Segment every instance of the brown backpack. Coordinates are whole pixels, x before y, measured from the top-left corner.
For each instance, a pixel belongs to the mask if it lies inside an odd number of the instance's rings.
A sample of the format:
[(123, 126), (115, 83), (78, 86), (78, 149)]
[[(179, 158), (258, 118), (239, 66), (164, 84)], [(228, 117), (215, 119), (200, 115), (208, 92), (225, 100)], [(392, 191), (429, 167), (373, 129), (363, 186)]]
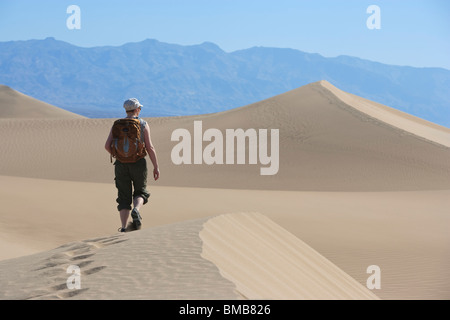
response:
[(134, 163), (146, 156), (146, 151), (144, 137), (144, 130), (146, 122), (142, 119), (137, 119), (125, 118), (123, 119), (119, 119), (115, 121), (112, 127), (112, 136), (113, 138), (111, 147), (112, 151), (111, 155), (120, 162), (125, 163)]

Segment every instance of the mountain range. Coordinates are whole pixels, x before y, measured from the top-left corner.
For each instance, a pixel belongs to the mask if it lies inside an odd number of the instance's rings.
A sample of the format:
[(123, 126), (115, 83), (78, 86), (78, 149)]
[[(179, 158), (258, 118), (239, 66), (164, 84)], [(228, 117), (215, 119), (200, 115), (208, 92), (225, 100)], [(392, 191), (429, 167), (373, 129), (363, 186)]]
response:
[(223, 111), (257, 102), (319, 80), (325, 80), (345, 91), (397, 109), (450, 128), (450, 71), (442, 68), (421, 68), (389, 65), (348, 56), (329, 58), (320, 55), (287, 48), (256, 47), (232, 52), (226, 52), (211, 42), (187, 46), (165, 43), (151, 39), (122, 45), (84, 48), (51, 38), (36, 40), (0, 42), (0, 84), (6, 85), (25, 94), (72, 112), (91, 118), (109, 118), (123, 115), (122, 101), (135, 96), (144, 105), (143, 116), (162, 116), (204, 114)]

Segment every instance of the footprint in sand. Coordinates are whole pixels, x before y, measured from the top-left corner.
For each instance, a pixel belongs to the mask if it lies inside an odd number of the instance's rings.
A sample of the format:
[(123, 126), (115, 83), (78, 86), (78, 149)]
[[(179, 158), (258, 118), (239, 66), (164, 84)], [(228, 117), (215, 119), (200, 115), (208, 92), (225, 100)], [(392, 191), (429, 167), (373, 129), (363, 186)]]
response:
[(67, 280), (71, 275), (67, 273), (67, 269), (70, 265), (74, 265), (80, 268), (80, 277), (89, 276), (103, 270), (107, 266), (94, 266), (88, 269), (85, 268), (96, 261), (92, 259), (98, 250), (103, 247), (118, 244), (126, 241), (129, 239), (123, 239), (123, 235), (114, 235), (114, 236), (91, 239), (64, 245), (57, 248), (65, 250), (55, 254), (42, 261), (38, 265), (33, 271), (57, 284), (38, 289), (26, 299), (64, 299), (74, 297), (90, 289), (89, 288), (69, 289), (67, 285)]

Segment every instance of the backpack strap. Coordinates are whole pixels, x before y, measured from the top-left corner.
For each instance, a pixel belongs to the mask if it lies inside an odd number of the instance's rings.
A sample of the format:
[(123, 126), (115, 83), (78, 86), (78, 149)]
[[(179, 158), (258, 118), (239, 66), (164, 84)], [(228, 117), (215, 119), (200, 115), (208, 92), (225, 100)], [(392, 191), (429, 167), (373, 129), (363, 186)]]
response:
[(141, 141), (145, 143), (144, 133), (145, 127), (147, 123), (144, 119), (140, 118), (138, 118), (140, 122), (141, 126), (141, 138), (140, 136)]

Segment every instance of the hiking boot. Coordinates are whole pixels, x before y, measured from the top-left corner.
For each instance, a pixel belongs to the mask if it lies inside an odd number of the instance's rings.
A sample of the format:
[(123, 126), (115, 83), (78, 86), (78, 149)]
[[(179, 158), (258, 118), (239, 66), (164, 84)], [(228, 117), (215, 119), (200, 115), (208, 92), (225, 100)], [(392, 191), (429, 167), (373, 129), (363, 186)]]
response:
[(139, 213), (139, 211), (135, 208), (134, 207), (131, 213), (131, 216), (133, 221), (133, 225), (136, 230), (141, 228), (142, 223), (141, 222), (142, 218)]

